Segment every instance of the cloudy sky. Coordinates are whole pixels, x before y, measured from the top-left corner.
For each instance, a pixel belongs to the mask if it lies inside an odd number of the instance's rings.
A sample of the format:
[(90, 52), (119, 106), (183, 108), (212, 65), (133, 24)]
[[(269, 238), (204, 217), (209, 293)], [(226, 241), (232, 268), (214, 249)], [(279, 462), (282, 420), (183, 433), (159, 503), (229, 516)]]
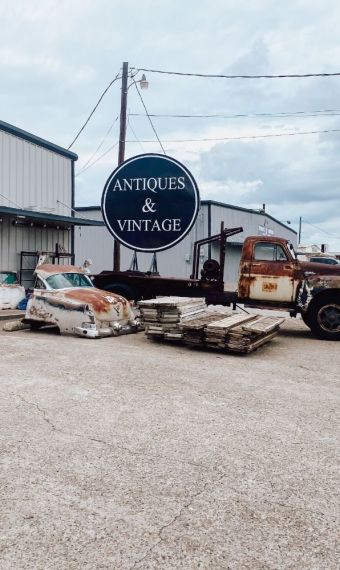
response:
[[(251, 0), (62, 0), (0, 0), (1, 119), (67, 148), (70, 144), (108, 84), (120, 72), (123, 61), (128, 61), (130, 67), (190, 73), (239, 75), (266, 75), (340, 72), (340, 47), (339, 36), (340, 4), (335, 0)], [(296, 229), (302, 216), (302, 242), (327, 243), (334, 252), (340, 250), (340, 77), (271, 79), (213, 79), (167, 75), (148, 72), (149, 89), (142, 93), (148, 113), (159, 115), (194, 115), (194, 118), (154, 117), (153, 123), (166, 152), (185, 163), (196, 177), (202, 198), (259, 209), (265, 202), (267, 212)], [(117, 163), (118, 117), (120, 108), (120, 84), (118, 80), (109, 90), (95, 114), (71, 149), (78, 154), (76, 185), (77, 206), (99, 204), (104, 183)], [(128, 93), (129, 124), (127, 134), (126, 158), (144, 152), (162, 152), (133, 84)], [(302, 133), (328, 130), (339, 132)]]

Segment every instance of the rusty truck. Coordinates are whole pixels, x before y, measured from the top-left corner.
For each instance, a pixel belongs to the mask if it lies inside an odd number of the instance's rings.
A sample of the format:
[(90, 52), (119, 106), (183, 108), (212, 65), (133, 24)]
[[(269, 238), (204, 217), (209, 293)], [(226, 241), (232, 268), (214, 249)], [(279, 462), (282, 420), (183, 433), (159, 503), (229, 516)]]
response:
[[(330, 340), (340, 340), (340, 265), (328, 265), (319, 263), (299, 261), (290, 242), (283, 238), (264, 236), (249, 236), (244, 240), (239, 270), (238, 285), (235, 291), (225, 291), (224, 270), (227, 237), (243, 232), (243, 227), (224, 229), (222, 224), (220, 233), (205, 239), (199, 240), (194, 244), (192, 273), (189, 279), (161, 277), (150, 272), (130, 271), (104, 271), (91, 277), (96, 287), (120, 294), (129, 299), (137, 300), (166, 295), (205, 297), (207, 304), (233, 305), (234, 310), (239, 303), (247, 307), (288, 311), (292, 317), (300, 314), (303, 320), (313, 333), (320, 338)], [(207, 259), (200, 271), (200, 247), (213, 242), (219, 242), (219, 260)]]

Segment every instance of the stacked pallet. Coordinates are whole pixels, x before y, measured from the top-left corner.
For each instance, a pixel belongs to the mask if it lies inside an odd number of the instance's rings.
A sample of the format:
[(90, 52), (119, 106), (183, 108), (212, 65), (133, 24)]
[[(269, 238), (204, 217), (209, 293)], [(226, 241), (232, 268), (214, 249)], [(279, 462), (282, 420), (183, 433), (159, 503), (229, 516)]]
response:
[(163, 297), (139, 302), (140, 313), (145, 327), (145, 332), (148, 338), (155, 339), (181, 340), (183, 336), (181, 328), (181, 324), (185, 321), (198, 315), (206, 311), (206, 304), (203, 298), (172, 297)]
[(255, 350), (264, 344), (272, 340), (278, 332), (280, 326), (284, 319), (275, 317), (263, 317), (256, 315), (249, 315), (237, 314), (225, 319), (208, 324), (205, 329), (204, 336), (205, 345), (212, 348), (225, 349), (234, 352), (243, 353), (247, 354)]
[(201, 347), (206, 346), (205, 341), (205, 333), (207, 325), (221, 320), (221, 319), (232, 315), (231, 311), (224, 310), (216, 311), (207, 310), (199, 316), (195, 318), (186, 321), (181, 324), (181, 328), (183, 333), (183, 341), (188, 345)]
[(284, 319), (275, 317), (262, 317), (258, 315), (243, 313), (236, 313), (224, 308), (212, 310), (207, 308), (204, 299), (176, 297), (162, 297), (156, 299), (140, 302), (139, 306), (147, 337), (151, 339), (178, 340), (183, 340), (185, 344), (190, 346), (210, 348), (247, 354), (273, 339), (278, 332), (280, 326)]
[(226, 348), (235, 352), (246, 353), (252, 352), (264, 344), (272, 340), (277, 335), (280, 326), (285, 319), (276, 317), (263, 317), (257, 316), (252, 320), (242, 325), (231, 329), (226, 339)]

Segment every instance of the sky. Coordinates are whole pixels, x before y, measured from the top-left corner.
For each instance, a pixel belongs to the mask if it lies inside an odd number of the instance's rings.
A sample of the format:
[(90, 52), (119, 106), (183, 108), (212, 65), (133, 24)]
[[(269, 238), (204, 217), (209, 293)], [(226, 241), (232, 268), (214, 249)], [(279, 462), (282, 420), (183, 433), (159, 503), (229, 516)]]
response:
[[(0, 119), (68, 149), (108, 84), (121, 72), (122, 62), (127, 61), (136, 81), (141, 79), (140, 68), (187, 73), (237, 75), (258, 75), (340, 73), (340, 45), (339, 38), (340, 4), (335, 0), (287, 0), (283, 3), (271, 0), (124, 0), (0, 0), (0, 94), (1, 112)], [(301, 216), (302, 243), (328, 244), (329, 251), (340, 251), (340, 77), (264, 79), (217, 79), (162, 74), (147, 71), (149, 89), (141, 92), (148, 114), (168, 115), (151, 119), (165, 152), (184, 163), (196, 178), (201, 198), (260, 210), (265, 202), (267, 212), (298, 231)], [(79, 157), (76, 166), (76, 206), (99, 205), (105, 182), (117, 164), (121, 80), (117, 80), (108, 91), (90, 121), (71, 148)], [(162, 152), (133, 82), (128, 90), (128, 118), (126, 158), (146, 152)], [(178, 118), (169, 115), (192, 115), (192, 118)], [(302, 133), (327, 130), (332, 132)]]

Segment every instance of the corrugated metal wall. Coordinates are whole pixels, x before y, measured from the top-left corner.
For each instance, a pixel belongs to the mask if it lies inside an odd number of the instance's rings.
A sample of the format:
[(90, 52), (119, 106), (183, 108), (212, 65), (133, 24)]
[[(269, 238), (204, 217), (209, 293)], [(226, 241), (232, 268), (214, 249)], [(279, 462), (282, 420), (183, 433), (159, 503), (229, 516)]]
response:
[[(113, 269), (113, 238), (106, 227), (79, 227), (75, 226), (75, 258), (77, 264), (82, 264), (85, 259), (92, 259), (91, 271), (95, 273), (99, 272), (105, 269), (109, 270)], [(192, 261), (192, 250), (194, 241), (204, 237), (204, 221), (201, 211), (193, 228), (185, 238), (173, 248), (162, 252), (157, 253), (157, 263), (159, 272), (163, 276), (168, 276), (189, 277), (191, 273)], [(152, 253), (144, 253), (138, 252), (138, 268), (142, 271), (148, 271), (152, 262)], [(128, 269), (131, 263), (133, 255), (133, 251), (121, 245), (121, 269), (124, 270)], [(103, 220), (100, 210), (86, 210), (86, 217)]]
[(70, 216), (71, 212), (69, 208), (57, 203), (57, 199), (71, 207), (72, 179), (72, 161), (63, 156), (13, 135), (0, 130), (0, 162), (1, 166), (0, 177), (0, 193), (7, 197), (10, 201), (0, 196), (0, 205), (11, 207), (17, 207), (52, 213), (61, 215)]
[(60, 244), (68, 251), (70, 251), (71, 243), (71, 232), (66, 230), (59, 230), (51, 228), (47, 228), (13, 225), (12, 220), (4, 218), (0, 225), (0, 269), (5, 270), (18, 271), (20, 266), (20, 251), (55, 251), (56, 242)]
[[(226, 228), (242, 226), (245, 232), (228, 238), (228, 242), (235, 242), (227, 248), (225, 271), (225, 280), (231, 288), (236, 286), (239, 262), (241, 254), (242, 246), (238, 245), (248, 235), (259, 235), (259, 225), (273, 230), (273, 235), (290, 239), (296, 247), (296, 234), (287, 228), (264, 215), (221, 206), (214, 204), (203, 204), (197, 218), (195, 225), (189, 234), (178, 244), (173, 248), (157, 254), (158, 270), (162, 276), (189, 277), (192, 269), (192, 253), (194, 241), (208, 236), (208, 212), (210, 206), (211, 212), (211, 235), (219, 233), (222, 220)], [(91, 268), (93, 273), (97, 273), (105, 269), (109, 270), (113, 269), (113, 238), (106, 228), (81, 227), (75, 229), (75, 251), (76, 263), (82, 264), (85, 258), (91, 259), (93, 263)], [(138, 253), (138, 260), (139, 270), (145, 271), (149, 270), (152, 259), (152, 254)], [(121, 246), (121, 270), (129, 269), (133, 251)], [(86, 216), (95, 219), (102, 219), (101, 211), (97, 209), (86, 210)], [(202, 248), (201, 266), (208, 257), (208, 245)], [(211, 245), (212, 258), (219, 259), (218, 247)]]

